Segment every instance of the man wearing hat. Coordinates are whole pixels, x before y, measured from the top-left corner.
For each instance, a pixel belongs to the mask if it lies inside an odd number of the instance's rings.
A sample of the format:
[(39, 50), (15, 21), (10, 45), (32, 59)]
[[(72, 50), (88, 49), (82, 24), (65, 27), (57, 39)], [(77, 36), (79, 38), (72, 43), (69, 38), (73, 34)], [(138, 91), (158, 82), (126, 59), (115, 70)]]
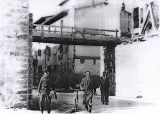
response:
[(50, 92), (54, 89), (51, 82), (51, 78), (50, 80), (48, 69), (46, 69), (42, 72), (44, 72), (43, 76), (41, 78), (39, 83), (38, 90), (40, 98), (39, 103), (40, 109), (42, 113), (43, 114), (44, 106), (44, 102), (46, 101), (47, 106), (47, 110), (48, 114), (51, 112), (51, 99)]

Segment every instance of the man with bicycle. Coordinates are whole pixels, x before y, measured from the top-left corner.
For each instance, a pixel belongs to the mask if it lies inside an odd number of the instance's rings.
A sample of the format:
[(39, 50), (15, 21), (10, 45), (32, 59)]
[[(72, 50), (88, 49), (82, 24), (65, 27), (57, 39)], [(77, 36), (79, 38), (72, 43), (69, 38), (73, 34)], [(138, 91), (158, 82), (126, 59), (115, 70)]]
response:
[(81, 81), (80, 86), (81, 90), (85, 91), (84, 92), (83, 99), (83, 103), (85, 106), (85, 107), (87, 110), (88, 111), (91, 113), (92, 108), (92, 104), (93, 90), (93, 82), (90, 77), (90, 72), (88, 71), (85, 72), (85, 76)]

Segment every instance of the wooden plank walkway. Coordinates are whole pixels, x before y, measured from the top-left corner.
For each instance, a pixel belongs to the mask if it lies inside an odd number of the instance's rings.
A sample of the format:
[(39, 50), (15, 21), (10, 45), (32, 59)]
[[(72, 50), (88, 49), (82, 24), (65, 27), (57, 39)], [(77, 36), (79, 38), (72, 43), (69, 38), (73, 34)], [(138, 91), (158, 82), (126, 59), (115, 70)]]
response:
[(68, 27), (62, 26), (64, 27), (58, 26), (42, 25), (38, 25), (34, 24), (33, 27), (32, 36), (33, 34), (33, 42), (48, 43), (64, 44), (71, 45), (85, 45), (100, 46), (111, 45), (115, 44), (116, 45), (121, 43), (120, 38), (117, 37), (118, 31), (119, 30), (108, 30), (98, 29), (84, 28)]

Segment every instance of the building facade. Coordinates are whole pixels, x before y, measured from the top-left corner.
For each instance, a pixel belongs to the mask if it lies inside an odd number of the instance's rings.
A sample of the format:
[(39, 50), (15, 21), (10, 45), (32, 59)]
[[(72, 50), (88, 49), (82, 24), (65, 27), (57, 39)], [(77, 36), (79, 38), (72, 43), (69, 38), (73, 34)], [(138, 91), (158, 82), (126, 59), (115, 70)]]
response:
[[(101, 29), (116, 30), (116, 28), (119, 32), (118, 33), (118, 37), (122, 36), (123, 37), (131, 38), (132, 22), (132, 14), (125, 10), (127, 10), (128, 6), (126, 7), (125, 8), (125, 4), (119, 1), (118, 2), (114, 0), (106, 2), (102, 0), (101, 1), (95, 0), (94, 3), (86, 3), (86, 4), (81, 2), (79, 7), (75, 9), (75, 24), (77, 27), (92, 28)], [(116, 71), (115, 66), (116, 66), (115, 61), (115, 49), (116, 45), (107, 45), (104, 47), (99, 47), (100, 53), (100, 73), (101, 77), (104, 71), (108, 71), (109, 72), (110, 82), (111, 87), (110, 88), (110, 95), (116, 95), (116, 79), (115, 75)], [(116, 37), (117, 36), (113, 33), (108, 32), (107, 34), (110, 36), (112, 36)]]
[[(99, 75), (100, 69), (100, 56), (99, 56), (100, 54), (99, 49), (95, 48), (92, 47), (94, 46), (86, 46), (70, 45), (60, 45), (60, 48), (57, 54), (57, 65), (63, 65), (67, 67), (64, 69), (68, 68), (72, 69), (74, 72), (75, 73), (82, 74), (86, 71), (90, 71), (91, 73), (91, 74), (95, 75)], [(69, 65), (66, 65), (67, 64)]]
[(147, 36), (157, 33), (159, 29), (159, 5), (158, 1), (154, 0), (153, 1), (149, 0), (146, 2), (137, 1), (135, 4), (135, 6), (133, 10), (133, 37), (144, 36), (144, 35)]
[(124, 2), (123, 4), (122, 2), (122, 6), (120, 14), (120, 23), (121, 37), (124, 37), (131, 38), (132, 30), (132, 14), (130, 12), (126, 11), (125, 6)]
[[(53, 23), (49, 23), (58, 26), (67, 26), (83, 28), (105, 29), (110, 30), (117, 30), (119, 31), (117, 36), (119, 36), (124, 33), (126, 36), (131, 34), (131, 14), (125, 10), (125, 6), (124, 5), (122, 9), (122, 3), (120, 2), (110, 1), (109, 3), (103, 0), (100, 1), (96, 0), (94, 2), (84, 1), (78, 1), (76, 2), (72, 0), (63, 6), (62, 7), (63, 11), (62, 9), (61, 15), (64, 10), (67, 11), (67, 15), (63, 16), (58, 16), (62, 18), (56, 19), (58, 18), (53, 17)], [(103, 47), (89, 46), (72, 46), (62, 45), (59, 47), (64, 48), (59, 51), (63, 53), (58, 53), (60, 57), (57, 58), (61, 58), (58, 64), (62, 67), (65, 72), (67, 68), (72, 68), (75, 74), (76, 73), (82, 73), (87, 70), (91, 71), (91, 74), (96, 75), (102, 75), (105, 70), (109, 71), (111, 83), (111, 95), (115, 95), (116, 90), (115, 89), (116, 84), (115, 81), (115, 47), (116, 45), (112, 44), (114, 45), (106, 45), (104, 50)], [(111, 32), (107, 32), (106, 35), (116, 37), (116, 34)], [(120, 24), (124, 24), (125, 27), (121, 27)], [(67, 54), (65, 49), (69, 49)], [(119, 16), (122, 15), (122, 12), (124, 16)], [(121, 29), (122, 29), (122, 33), (121, 34)], [(126, 21), (127, 19), (127, 23), (125, 23)]]
[(143, 2), (141, 1), (136, 1), (133, 8), (133, 24), (132, 35), (133, 41), (136, 37), (137, 38), (141, 39), (136, 42), (129, 43), (126, 45), (120, 44), (122, 45), (117, 46), (115, 50), (116, 68), (116, 95), (119, 96), (127, 98), (143, 98), (150, 101), (150, 102), (159, 101), (158, 99), (160, 95), (159, 90), (158, 92), (160, 86), (159, 83), (160, 79), (159, 78), (160, 73), (158, 68), (160, 64), (158, 59), (160, 54), (158, 50), (160, 49), (159, 44), (160, 40), (159, 39), (159, 15), (160, 17), (159, 8), (159, 1), (153, 0), (148, 0)]
[[(117, 46), (115, 45), (107, 45), (104, 47), (99, 47), (100, 57), (100, 75), (102, 75), (102, 72), (106, 70), (109, 71), (111, 84), (110, 94), (113, 95), (128, 97), (134, 97), (143, 96), (152, 97), (152, 94), (145, 89), (146, 86), (151, 89), (153, 93), (155, 93), (158, 97), (159, 93), (155, 91), (158, 89), (158, 77), (159, 71), (158, 73), (159, 62), (156, 63), (156, 60), (159, 55), (158, 48), (160, 47), (155, 43), (159, 41), (158, 39), (152, 39), (145, 42), (136, 42), (132, 44), (123, 45), (123, 44)], [(72, 26), (84, 28), (110, 29), (117, 29), (119, 32), (118, 37), (123, 36), (121, 37), (126, 37), (130, 39), (139, 38), (143, 37), (146, 41), (147, 37), (149, 40), (151, 37), (158, 38), (159, 28), (159, 5), (156, 0), (154, 1), (141, 2), (135, 1), (137, 2), (132, 2), (133, 8), (127, 1), (125, 4), (121, 2), (109, 1), (109, 4), (105, 5), (103, 1), (98, 1), (93, 2), (80, 2), (82, 3), (77, 2), (78, 8), (75, 4), (74, 9), (72, 6), (72, 13), (68, 14), (75, 18), (74, 19), (71, 25)], [(85, 48), (80, 47), (76, 49), (76, 46), (68, 46), (73, 51), (69, 51), (75, 56), (71, 57), (68, 55), (71, 55), (67, 53), (63, 63), (62, 66), (72, 65), (71, 67), (77, 72), (81, 72), (80, 69), (83, 68), (87, 69), (87, 65), (84, 64), (84, 59), (87, 55), (80, 55), (75, 51), (78, 50), (85, 50)], [(69, 17), (65, 16), (54, 23), (56, 25), (61, 23), (62, 21), (64, 26)], [(154, 82), (151, 86), (147, 85), (151, 79), (151, 73), (155, 74), (154, 77)], [(89, 66), (95, 63), (93, 59), (92, 63), (89, 59), (90, 63), (85, 63), (90, 65)], [(68, 58), (73, 58), (68, 62), (70, 63), (66, 62)], [(116, 35), (108, 33), (108, 35)], [(78, 62), (79, 66), (75, 66)], [(147, 81), (142, 80), (147, 78)], [(149, 66), (152, 65), (153, 69)], [(126, 91), (130, 91), (127, 94)], [(67, 46), (65, 48), (63, 49), (67, 49)], [(154, 92), (154, 87), (156, 89)], [(90, 58), (94, 57), (89, 57)]]
[[(68, 75), (68, 71), (70, 72), (71, 70), (72, 74), (81, 74), (81, 75), (86, 71), (90, 71), (92, 75), (100, 75), (100, 47), (96, 46), (89, 46), (71, 45), (65, 45), (61, 44), (60, 44), (58, 49), (57, 47), (56, 59), (56, 63), (54, 63), (63, 69), (63, 74), (67, 73), (68, 76), (70, 73)], [(75, 22), (78, 17), (78, 16), (75, 15), (75, 9), (74, 5), (75, 1), (74, 2), (71, 0), (63, 6), (61, 6), (62, 11), (56, 15), (54, 16), (52, 16), (52, 22), (46, 21), (49, 20), (50, 16), (40, 18), (39, 20), (34, 23), (36, 24), (46, 24), (58, 26), (63, 26), (72, 27), (76, 26), (78, 27), (77, 23)], [(64, 10), (66, 13), (66, 15), (63, 15)], [(83, 27), (82, 25), (81, 27)]]

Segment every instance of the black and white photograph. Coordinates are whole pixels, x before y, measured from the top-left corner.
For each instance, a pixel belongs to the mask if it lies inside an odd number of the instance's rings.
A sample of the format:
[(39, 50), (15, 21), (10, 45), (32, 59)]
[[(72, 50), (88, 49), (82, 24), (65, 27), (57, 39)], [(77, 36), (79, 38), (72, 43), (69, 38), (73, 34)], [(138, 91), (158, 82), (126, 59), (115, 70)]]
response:
[(79, 114), (160, 114), (160, 26), (160, 13), (160, 0), (0, 0), (0, 113), (5, 114)]

